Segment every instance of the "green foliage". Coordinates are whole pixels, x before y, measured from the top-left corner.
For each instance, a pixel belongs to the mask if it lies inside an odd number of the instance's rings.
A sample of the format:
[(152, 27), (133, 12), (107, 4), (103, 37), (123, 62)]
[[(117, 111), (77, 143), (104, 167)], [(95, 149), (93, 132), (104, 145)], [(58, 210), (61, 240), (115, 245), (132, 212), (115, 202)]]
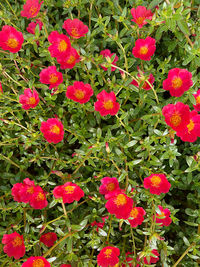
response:
[[(45, 24), (41, 32), (37, 26), (35, 36), (25, 31), (30, 21), (20, 16), (24, 1), (1, 1), (0, 25), (10, 25), (22, 32), (25, 40), (21, 50), (16, 55), (0, 49), (0, 78), (4, 92), (0, 95), (1, 107), (0, 133), (1, 131), (0, 208), (2, 216), (0, 223), (0, 240), (4, 234), (14, 231), (24, 235), (26, 250), (25, 258), (32, 256), (45, 255), (54, 267), (66, 262), (79, 266), (96, 266), (96, 258), (99, 251), (109, 243), (120, 248), (120, 262), (124, 262), (126, 251), (136, 252), (147, 251), (149, 247), (157, 248), (161, 256), (156, 266), (172, 266), (191, 245), (179, 266), (198, 266), (200, 258), (199, 242), (200, 226), (199, 202), (200, 196), (200, 165), (199, 140), (194, 143), (183, 142), (177, 137), (171, 143), (171, 136), (161, 111), (165, 105), (179, 101), (189, 105), (192, 110), (194, 102), (193, 94), (199, 88), (200, 74), (200, 40), (199, 1), (165, 1), (115, 0), (111, 1), (95, 0), (45, 0), (38, 18)], [(43, 68), (53, 65), (59, 66), (48, 51), (49, 43), (47, 37), (54, 30), (64, 33), (62, 26), (66, 18), (80, 18), (89, 28), (88, 35), (72, 42), (73, 47), (80, 51), (81, 61), (71, 70), (62, 70), (64, 81), (58, 88), (53, 96), (47, 85), (39, 83), (39, 74)], [(127, 189), (127, 193), (132, 196), (137, 205), (143, 207), (147, 214), (142, 225), (134, 228), (132, 236), (127, 221), (121, 221), (114, 216), (106, 221), (104, 228), (98, 231), (90, 225), (95, 220), (100, 222), (102, 217), (108, 215), (105, 205), (106, 201), (99, 193), (100, 180), (106, 176), (118, 178), (121, 188)], [(131, 51), (139, 34), (141, 39), (150, 36), (156, 39), (156, 52), (150, 61), (144, 61), (143, 67), (147, 77), (151, 72), (155, 78), (154, 88), (159, 101), (152, 90), (147, 91), (129, 84), (132, 80), (131, 76), (136, 77), (141, 61), (133, 56)], [(14, 202), (10, 191), (14, 184), (22, 182), (27, 176), (49, 193), (47, 197), (49, 204), (44, 210), (34, 210), (25, 204)], [(176, 67), (185, 68), (193, 74), (193, 87), (177, 100), (162, 89), (162, 81), (167, 78), (169, 70)], [(60, 200), (54, 199), (52, 192), (55, 186), (60, 185), (68, 181), (73, 181), (83, 189), (85, 196), (80, 201), (65, 205), (67, 216), (64, 215)], [(97, 94), (104, 89), (108, 92), (114, 91), (120, 104), (118, 115), (102, 117), (93, 109)], [(54, 117), (55, 113), (64, 125), (65, 131), (64, 140), (56, 145), (47, 143), (40, 131), (41, 122)], [(151, 195), (143, 186), (143, 179), (153, 173), (165, 173), (172, 186), (168, 194), (159, 196)], [(68, 85), (72, 85), (75, 80), (91, 84), (95, 94), (90, 101), (82, 105), (66, 98), (65, 93)], [(140, 30), (131, 20), (130, 8), (142, 5), (151, 9), (155, 14), (152, 20)], [(40, 103), (36, 108), (26, 111), (22, 109), (19, 99), (25, 88), (36, 88), (40, 97)], [(112, 73), (110, 64), (106, 73), (100, 66), (105, 61), (99, 53), (104, 49), (109, 49), (120, 57), (116, 65), (129, 73), (122, 78), (118, 68)], [(168, 227), (152, 226), (152, 219), (157, 205), (161, 205), (171, 211), (172, 224)], [(56, 232), (60, 243), (51, 251), (39, 243), (40, 231), (46, 230)], [(3, 253), (0, 257), (1, 266), (21, 266), (21, 260), (14, 260)], [(105, 149), (107, 141), (109, 149)], [(160, 9), (154, 9), (158, 4)]]

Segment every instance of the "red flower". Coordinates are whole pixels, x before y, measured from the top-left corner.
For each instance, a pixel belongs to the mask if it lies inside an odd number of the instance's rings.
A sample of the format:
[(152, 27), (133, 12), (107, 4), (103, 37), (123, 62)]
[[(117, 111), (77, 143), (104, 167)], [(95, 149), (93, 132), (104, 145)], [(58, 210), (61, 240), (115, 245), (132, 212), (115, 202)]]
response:
[(34, 35), (35, 33), (35, 29), (38, 24), (39, 26), (39, 30), (41, 30), (43, 25), (43, 23), (38, 19), (36, 19), (36, 22), (33, 22), (29, 23), (27, 28), (26, 29), (28, 32)]
[(68, 19), (64, 21), (63, 27), (67, 32), (70, 36), (76, 39), (78, 39), (82, 37), (83, 36), (85, 36), (88, 31), (88, 27), (87, 26), (83, 24), (83, 22), (78, 19), (72, 19), (74, 20)]
[[(144, 80), (146, 80), (145, 76), (141, 76), (140, 74), (137, 75), (139, 79), (139, 85), (137, 81), (134, 80), (130, 83), (137, 87), (141, 87), (139, 86), (142, 85), (142, 88), (146, 90), (150, 90), (151, 88), (149, 84)], [(149, 82), (153, 87), (153, 84), (155, 80), (154, 76), (151, 74), (148, 76), (148, 80)]]
[(96, 230), (98, 233), (100, 227), (102, 229), (105, 223), (105, 220), (108, 219), (108, 216), (103, 217), (101, 218), (102, 220), (102, 222), (99, 222), (99, 223), (95, 221), (91, 223), (91, 226), (94, 226), (92, 227), (97, 226)]
[(119, 110), (120, 106), (121, 105), (117, 102), (116, 101), (116, 97), (114, 92), (113, 91), (109, 93), (108, 93), (104, 90), (98, 94), (97, 97), (98, 101), (94, 104), (96, 112), (97, 111), (99, 111), (101, 116), (105, 116), (109, 114), (112, 115), (116, 115)]
[(19, 202), (28, 203), (30, 200), (34, 192), (36, 185), (35, 187), (34, 181), (32, 181), (28, 178), (27, 178), (23, 180), (23, 183), (17, 183), (13, 185), (12, 192), (12, 196), (13, 196), (15, 201)]
[(162, 114), (164, 115), (165, 119), (165, 121), (173, 130), (178, 131), (187, 126), (187, 125), (190, 121), (190, 113), (189, 106), (182, 103), (182, 102), (178, 102), (175, 104), (169, 104), (165, 106), (164, 107), (162, 110)]
[(139, 59), (147, 61), (151, 60), (151, 55), (152, 57), (156, 49), (155, 43), (155, 39), (150, 37), (145, 38), (147, 39), (140, 39), (136, 40), (135, 45), (135, 47), (133, 47), (132, 54), (137, 58), (141, 58)]
[(56, 66), (49, 66), (49, 67), (42, 70), (39, 75), (40, 77), (40, 82), (45, 84), (49, 84), (50, 85), (49, 89), (56, 87), (63, 82), (63, 77), (62, 73), (57, 71), (56, 68)]
[(56, 240), (57, 240), (57, 236), (56, 233), (52, 232), (48, 232), (50, 233), (43, 234), (40, 238), (40, 242), (41, 242), (47, 246), (48, 247), (49, 247), (53, 246)]
[(39, 96), (36, 90), (33, 90), (33, 93), (30, 88), (28, 88), (24, 90), (24, 94), (20, 95), (19, 98), (19, 103), (21, 103), (24, 110), (29, 110), (27, 109), (33, 108), (37, 106), (39, 102), (40, 101)]
[(38, 256), (34, 257), (33, 256), (29, 258), (28, 258), (26, 262), (23, 263), (21, 267), (51, 267), (50, 263), (43, 257), (42, 256)]
[(65, 35), (64, 34), (60, 34), (56, 31), (52, 31), (48, 38), (48, 41), (53, 44), (51, 45), (50, 45), (48, 49), (52, 57), (60, 57), (62, 58), (68, 56), (69, 52), (70, 54), (71, 46), (70, 39)]
[(76, 64), (77, 63), (80, 61), (80, 57), (76, 50), (72, 46), (71, 49), (67, 56), (63, 58), (59, 57), (60, 58), (57, 58), (58, 63), (61, 65), (61, 69), (72, 69)]
[(3, 90), (1, 82), (0, 83), (0, 94), (3, 93)]
[(18, 52), (21, 48), (24, 40), (23, 35), (22, 33), (17, 31), (14, 27), (6, 25), (4, 26), (3, 27), (1, 32), (0, 30), (0, 46), (3, 50), (7, 50), (13, 53), (14, 53)]
[(2, 244), (4, 244), (5, 245), (3, 249), (4, 253), (6, 253), (9, 257), (13, 257), (16, 259), (18, 259), (24, 256), (25, 252), (25, 247), (23, 237), (23, 235), (19, 235), (17, 232), (15, 232), (11, 234), (5, 234), (3, 235)]
[(60, 267), (71, 267), (71, 264), (61, 264)]
[(93, 95), (93, 89), (92, 89), (90, 84), (84, 84), (83, 82), (75, 81), (73, 85), (72, 86), (68, 86), (66, 93), (66, 97), (73, 100), (73, 101), (78, 102), (81, 104), (85, 103), (89, 101), (91, 96)]
[(144, 179), (144, 188), (149, 189), (150, 189), (150, 193), (153, 194), (160, 195), (161, 193), (165, 193), (169, 192), (171, 185), (168, 181), (165, 175), (163, 174), (153, 174)]
[(133, 200), (127, 196), (127, 195), (123, 193), (120, 193), (109, 199), (105, 206), (107, 209), (109, 213), (114, 214), (119, 219), (126, 219), (130, 217), (130, 213), (132, 209), (133, 204)]
[[(101, 54), (103, 57), (104, 58), (109, 58), (107, 59), (111, 58), (114, 54), (115, 56), (115, 57), (113, 61), (114, 62), (110, 62), (114, 65), (117, 65), (115, 64), (118, 60), (118, 56), (114, 53), (110, 53), (112, 52), (108, 49), (106, 49), (100, 52), (100, 56)], [(109, 69), (107, 68), (102, 65), (100, 66), (106, 71)], [(111, 67), (111, 71), (115, 71), (116, 68), (115, 67)]]
[(84, 195), (84, 191), (77, 185), (71, 182), (68, 182), (63, 185), (60, 186), (56, 186), (53, 191), (53, 194), (55, 198), (62, 198), (64, 203), (72, 203), (74, 201), (79, 201)]
[(27, 19), (31, 18), (36, 17), (40, 10), (41, 6), (44, 1), (43, 0), (40, 4), (39, 1), (40, 0), (27, 0), (25, 5), (23, 5), (23, 10), (21, 12), (21, 16), (24, 17), (29, 18)]
[(144, 217), (143, 217), (146, 213), (144, 209), (141, 207), (135, 207), (133, 208), (132, 209), (130, 215), (130, 217), (134, 218), (132, 219), (128, 219), (129, 223), (130, 223), (131, 227), (138, 227), (136, 226), (141, 225), (144, 220)]
[(166, 208), (167, 209), (163, 209), (163, 207), (159, 205), (158, 204), (159, 211), (160, 209), (160, 214), (156, 213), (156, 223), (162, 224), (159, 226), (169, 226), (171, 224), (172, 220), (170, 217), (171, 212), (170, 211), (170, 210)]
[(41, 209), (45, 208), (48, 204), (48, 202), (47, 202), (45, 193), (40, 186), (37, 186), (34, 190), (34, 192), (31, 198), (29, 203), (31, 207), (33, 207), (35, 209)]
[(200, 111), (200, 89), (196, 92), (197, 93), (192, 95), (195, 97), (196, 101), (196, 105), (193, 105), (193, 107), (194, 107), (196, 111)]
[(120, 250), (118, 248), (110, 246), (106, 246), (108, 247), (104, 247), (100, 252), (97, 257), (97, 264), (102, 267), (108, 267), (115, 266), (119, 261), (118, 257), (120, 254)]
[(43, 133), (44, 137), (47, 141), (47, 142), (56, 144), (63, 140), (64, 134), (64, 128), (62, 123), (56, 118), (51, 118), (46, 121), (47, 122), (42, 122), (41, 125), (40, 131)]
[[(143, 263), (149, 265), (155, 263), (159, 260), (159, 256), (160, 256), (157, 250), (155, 249), (154, 249), (150, 251), (149, 256), (145, 256), (143, 260), (145, 262)], [(138, 264), (135, 266), (138, 267), (142, 265)], [(140, 261), (140, 258), (137, 258), (137, 261)], [(155, 257), (150, 255), (153, 254), (155, 255)]]
[(109, 177), (104, 177), (101, 181), (102, 184), (99, 189), (100, 194), (105, 195), (105, 199), (108, 199), (112, 197), (116, 194), (118, 194), (121, 189), (120, 189), (118, 180), (116, 179), (118, 178), (112, 177), (113, 178)]
[[(134, 258), (129, 256), (130, 255), (134, 254), (130, 252), (127, 252), (126, 254), (126, 258), (124, 262), (122, 263), (121, 267), (125, 267), (130, 266), (128, 267), (133, 267), (133, 263), (131, 262), (133, 262)], [(130, 261), (131, 263), (129, 263)]]
[(145, 24), (149, 23), (146, 21), (146, 19), (151, 20), (152, 20), (153, 14), (151, 11), (152, 10), (147, 10), (146, 7), (142, 6), (138, 6), (136, 9), (134, 8), (131, 9), (131, 13), (133, 17), (134, 18), (130, 21), (134, 21), (139, 27), (140, 28), (142, 28)]
[(169, 90), (171, 96), (179, 97), (182, 96), (185, 91), (189, 90), (189, 88), (193, 85), (192, 78), (192, 74), (188, 71), (186, 69), (174, 68), (175, 69), (171, 69), (168, 74), (168, 78), (167, 79), (163, 81), (163, 89), (165, 90)]
[(182, 141), (187, 142), (195, 142), (197, 139), (197, 137), (200, 137), (200, 114), (199, 116), (196, 110), (192, 110), (194, 111), (190, 112), (190, 120), (188, 124), (184, 127), (178, 131), (177, 131), (176, 135), (180, 137)]

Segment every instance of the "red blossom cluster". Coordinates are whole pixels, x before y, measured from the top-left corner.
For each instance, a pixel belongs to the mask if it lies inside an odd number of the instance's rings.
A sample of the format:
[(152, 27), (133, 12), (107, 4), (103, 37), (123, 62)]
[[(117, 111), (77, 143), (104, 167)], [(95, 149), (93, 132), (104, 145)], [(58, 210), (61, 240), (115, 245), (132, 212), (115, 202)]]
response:
[(12, 191), (12, 195), (15, 201), (19, 202), (28, 203), (35, 209), (41, 209), (45, 208), (48, 204), (48, 203), (46, 199), (46, 194), (40, 186), (36, 185), (35, 184), (33, 180), (32, 182), (29, 178), (25, 178), (27, 179), (24, 179), (23, 183), (17, 183), (13, 185)]
[(56, 186), (53, 191), (53, 194), (55, 198), (62, 198), (64, 204), (65, 203), (71, 203), (75, 201), (79, 201), (84, 195), (84, 191), (77, 185), (71, 182), (68, 182), (63, 185), (59, 186)]
[(172, 128), (181, 139), (182, 141), (187, 142), (195, 142), (200, 135), (200, 114), (199, 116), (196, 110), (190, 111), (189, 106), (182, 103), (183, 102), (178, 102), (175, 104), (169, 104), (165, 106), (162, 110), (162, 114), (163, 114), (165, 118), (165, 122)]

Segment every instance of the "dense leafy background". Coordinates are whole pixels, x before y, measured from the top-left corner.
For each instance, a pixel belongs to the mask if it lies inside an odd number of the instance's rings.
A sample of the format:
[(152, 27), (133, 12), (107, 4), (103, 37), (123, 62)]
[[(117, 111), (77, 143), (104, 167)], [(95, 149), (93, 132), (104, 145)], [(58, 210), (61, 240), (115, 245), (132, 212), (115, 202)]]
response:
[[(179, 266), (197, 266), (200, 255), (199, 245), (200, 221), (199, 211), (200, 189), (200, 169), (199, 140), (195, 143), (184, 143), (177, 136), (172, 144), (168, 128), (161, 113), (161, 109), (167, 104), (176, 102), (177, 98), (172, 97), (162, 89), (162, 81), (167, 78), (168, 71), (174, 67), (185, 68), (193, 74), (193, 87), (178, 99), (192, 108), (194, 101), (192, 94), (199, 88), (200, 74), (200, 39), (199, 0), (189, 1), (159, 1), (132, 1), (74, 0), (70, 1), (58, 0), (45, 0), (39, 16), (45, 26), (40, 33), (37, 29), (35, 37), (28, 33), (26, 28), (30, 20), (19, 16), (24, 1), (0, 1), (0, 21), (1, 27), (6, 24), (13, 26), (22, 32), (25, 39), (22, 49), (16, 55), (0, 50), (0, 78), (4, 92), (1, 96), (1, 129), (0, 208), (2, 217), (0, 224), (0, 238), (6, 233), (11, 233), (12, 229), (24, 235), (26, 242), (26, 257), (41, 255), (47, 252), (47, 258), (51, 258), (53, 267), (63, 263), (73, 263), (80, 266), (95, 266), (98, 251), (105, 246), (109, 235), (109, 242), (120, 248), (122, 262), (125, 257), (125, 252), (132, 251), (132, 240), (129, 226), (124, 222), (119, 230), (119, 220), (115, 218), (106, 222), (104, 228), (97, 233), (89, 224), (108, 214), (105, 208), (105, 200), (98, 192), (100, 181), (104, 176), (117, 177), (122, 188), (128, 187), (128, 193), (132, 187), (137, 188), (132, 194), (135, 201), (147, 211), (144, 223), (134, 231), (136, 252), (141, 252), (145, 244), (148, 248), (149, 240), (157, 246), (162, 258), (155, 266), (172, 266), (188, 247), (195, 242), (192, 248)], [(46, 37), (54, 30), (65, 33), (62, 27), (63, 23), (66, 18), (79, 18), (90, 28), (87, 36), (73, 42), (72, 46), (81, 52), (82, 60), (71, 70), (62, 71), (65, 80), (53, 96), (46, 85), (39, 83), (39, 74), (42, 69), (53, 64), (60, 67), (48, 52), (49, 43)], [(154, 74), (155, 80), (154, 86), (160, 103), (156, 102), (153, 90), (146, 91), (129, 84), (132, 80), (127, 74), (123, 80), (119, 70), (106, 72), (98, 65), (104, 61), (100, 55), (100, 51), (107, 48), (118, 55), (119, 59), (117, 66), (128, 71), (133, 76), (137, 76), (137, 66), (141, 66), (141, 61), (133, 56), (131, 51), (138, 37), (138, 27), (131, 20), (130, 8), (143, 5), (151, 9), (156, 14), (150, 22), (139, 31), (140, 38), (152, 37), (156, 39), (156, 52), (152, 59), (143, 63), (145, 72)], [(23, 181), (27, 176), (49, 192), (48, 199), (49, 205), (43, 211), (38, 211), (13, 201), (11, 194), (12, 185)], [(68, 218), (64, 217), (61, 204), (53, 198), (52, 191), (55, 186), (62, 184), (67, 181), (74, 181), (84, 190), (85, 196), (80, 202), (66, 205)], [(104, 89), (109, 92), (114, 91), (121, 106), (117, 116), (101, 117), (94, 109), (95, 96)], [(142, 180), (154, 172), (166, 174), (173, 187), (166, 196), (152, 197), (142, 186)], [(56, 115), (60, 118), (65, 128), (64, 140), (56, 145), (47, 143), (39, 130), (41, 122)], [(89, 102), (83, 105), (73, 102), (65, 97), (66, 87), (77, 80), (90, 83), (95, 93)], [(170, 209), (173, 222), (169, 227), (156, 227), (156, 233), (163, 236), (166, 240), (159, 240), (151, 229), (152, 201)], [(52, 252), (48, 253), (48, 249), (38, 244), (42, 225), (48, 230), (55, 231), (60, 239), (68, 233), (68, 226), (72, 229), (72, 235), (64, 239)], [(40, 104), (34, 109), (24, 111), (18, 101), (20, 95), (28, 87), (37, 89), (41, 99)], [(3, 252), (0, 257), (1, 266), (7, 266), (13, 261)], [(106, 141), (109, 145), (110, 153), (105, 148)], [(15, 261), (12, 266), (20, 266), (19, 261)], [(63, 173), (52, 174), (55, 170)], [(154, 8), (159, 4), (159, 9)], [(39, 46), (35, 43), (39, 40)], [(77, 155), (72, 157), (73, 152)]]

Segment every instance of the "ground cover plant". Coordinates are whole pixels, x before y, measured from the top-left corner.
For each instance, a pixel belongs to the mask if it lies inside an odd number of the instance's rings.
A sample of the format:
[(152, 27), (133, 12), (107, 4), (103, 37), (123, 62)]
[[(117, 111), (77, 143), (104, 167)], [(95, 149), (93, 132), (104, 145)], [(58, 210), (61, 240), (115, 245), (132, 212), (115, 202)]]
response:
[(188, 1), (166, 0), (141, 1), (125, 0), (120, 1), (86, 0), (25, 0), (0, 1), (0, 88), (1, 114), (0, 121), (1, 129), (0, 208), (1, 212), (0, 229), (0, 266), (44, 267), (53, 266), (67, 267), (72, 266), (164, 266), (200, 266), (200, 218), (199, 214), (200, 194), (200, 83), (200, 19), (199, 0)]

